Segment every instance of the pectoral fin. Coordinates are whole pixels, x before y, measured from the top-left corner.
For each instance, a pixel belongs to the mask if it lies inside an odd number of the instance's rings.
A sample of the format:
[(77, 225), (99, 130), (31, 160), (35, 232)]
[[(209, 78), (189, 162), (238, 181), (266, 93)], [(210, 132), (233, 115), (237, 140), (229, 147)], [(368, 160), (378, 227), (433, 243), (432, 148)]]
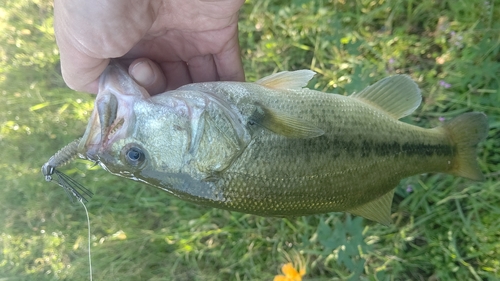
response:
[(312, 138), (320, 136), (324, 134), (324, 131), (311, 124), (311, 123), (293, 116), (273, 110), (261, 105), (258, 105), (255, 111), (248, 120), (249, 124), (257, 124), (277, 134), (292, 138)]
[(310, 70), (298, 70), (296, 71), (285, 71), (279, 72), (263, 78), (255, 82), (256, 83), (270, 88), (277, 89), (300, 89), (307, 86), (308, 83), (316, 73)]
[(347, 211), (348, 212), (355, 215), (361, 216), (368, 219), (378, 222), (385, 225), (388, 225), (392, 223), (392, 221), (390, 217), (392, 201), (394, 193), (394, 189), (390, 191), (381, 197), (375, 200)]

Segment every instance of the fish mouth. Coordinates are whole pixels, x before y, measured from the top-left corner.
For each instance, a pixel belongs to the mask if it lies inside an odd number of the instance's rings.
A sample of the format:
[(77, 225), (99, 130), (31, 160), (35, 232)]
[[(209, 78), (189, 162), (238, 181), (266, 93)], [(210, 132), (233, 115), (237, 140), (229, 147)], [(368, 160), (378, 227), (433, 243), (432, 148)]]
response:
[(132, 134), (135, 123), (134, 104), (139, 99), (149, 98), (149, 94), (132, 79), (124, 68), (116, 63), (112, 62), (105, 70), (100, 78), (99, 91), (95, 101), (95, 105), (84, 135), (81, 140), (78, 149), (80, 157), (96, 162), (102, 162), (100, 159), (110, 155), (112, 145), (118, 141), (128, 137)]
[[(85, 133), (80, 142), (78, 149), (79, 153), (83, 155), (83, 157), (94, 162), (98, 162), (103, 152), (109, 150), (113, 143), (128, 136), (128, 132), (127, 128), (132, 124), (130, 114), (127, 109), (122, 109), (122, 103), (117, 102), (114, 104), (105, 104), (99, 96), (94, 104), (96, 104), (86, 129)], [(113, 100), (117, 98), (113, 95), (111, 95)]]

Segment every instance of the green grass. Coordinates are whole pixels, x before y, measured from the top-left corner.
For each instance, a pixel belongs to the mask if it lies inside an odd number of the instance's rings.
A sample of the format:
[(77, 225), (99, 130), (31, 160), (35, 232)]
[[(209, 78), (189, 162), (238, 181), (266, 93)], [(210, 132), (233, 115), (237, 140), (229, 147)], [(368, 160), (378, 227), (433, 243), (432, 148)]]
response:
[[(482, 111), (488, 115), (490, 127), (488, 139), (480, 145), (478, 160), (488, 180), (479, 183), (444, 175), (422, 175), (403, 180), (397, 188), (393, 206), (394, 225), (387, 227), (341, 213), (282, 219), (260, 217), (202, 207), (180, 201), (159, 190), (113, 176), (83, 161), (77, 161), (63, 170), (96, 193), (87, 205), (90, 214), (94, 280), (272, 280), (287, 259), (305, 261), (307, 265), (307, 280), (500, 280), (500, 41), (500, 5), (495, 1), (365, 1), (249, 0), (241, 10), (240, 39), (247, 80), (252, 81), (276, 71), (309, 68), (319, 73), (310, 85), (314, 89), (347, 95), (391, 74), (406, 73), (420, 84), (424, 98), (423, 106), (404, 121), (427, 127), (438, 126), (441, 118), (449, 119), (466, 111)], [(71, 202), (61, 188), (45, 182), (39, 168), (56, 151), (83, 133), (95, 96), (72, 92), (64, 86), (58, 67), (58, 56), (52, 29), (51, 4), (44, 1), (4, 0), (0, 6), (0, 93), (0, 179), (0, 280), (88, 280), (86, 216), (81, 205)]]

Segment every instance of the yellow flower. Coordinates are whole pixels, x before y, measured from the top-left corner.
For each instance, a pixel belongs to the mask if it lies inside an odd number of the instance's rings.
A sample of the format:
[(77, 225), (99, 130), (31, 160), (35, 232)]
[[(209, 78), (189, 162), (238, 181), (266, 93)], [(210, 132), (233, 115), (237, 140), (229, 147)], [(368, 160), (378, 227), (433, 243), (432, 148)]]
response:
[(305, 275), (306, 271), (301, 265), (298, 272), (291, 263), (286, 263), (288, 264), (283, 265), (281, 269), (281, 270), (283, 274), (278, 275), (274, 277), (274, 281), (302, 281), (302, 277)]

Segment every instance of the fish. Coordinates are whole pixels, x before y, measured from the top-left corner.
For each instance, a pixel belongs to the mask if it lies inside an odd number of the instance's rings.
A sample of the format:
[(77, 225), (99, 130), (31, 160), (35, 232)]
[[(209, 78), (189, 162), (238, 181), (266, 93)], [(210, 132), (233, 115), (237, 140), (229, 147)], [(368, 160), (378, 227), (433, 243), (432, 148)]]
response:
[(276, 73), (254, 82), (213, 82), (193, 83), (153, 96), (135, 82), (123, 67), (112, 62), (101, 76), (95, 106), (84, 134), (76, 150), (80, 158), (93, 161), (112, 174), (153, 186), (169, 193), (183, 200), (206, 206), (268, 217), (290, 217), (332, 212), (347, 212), (386, 225), (391, 224), (391, 206), (395, 188), (403, 178), (424, 173), (445, 173), (481, 182), (484, 178), (476, 159), (478, 144), (487, 137), (488, 126), (487, 116), (480, 112), (467, 112), (435, 128), (422, 128), (398, 120), (409, 115), (420, 105), (422, 98), (418, 85), (406, 74), (387, 77), (360, 91), (347, 96), (316, 91), (305, 87), (316, 73), (310, 70), (285, 71)]

